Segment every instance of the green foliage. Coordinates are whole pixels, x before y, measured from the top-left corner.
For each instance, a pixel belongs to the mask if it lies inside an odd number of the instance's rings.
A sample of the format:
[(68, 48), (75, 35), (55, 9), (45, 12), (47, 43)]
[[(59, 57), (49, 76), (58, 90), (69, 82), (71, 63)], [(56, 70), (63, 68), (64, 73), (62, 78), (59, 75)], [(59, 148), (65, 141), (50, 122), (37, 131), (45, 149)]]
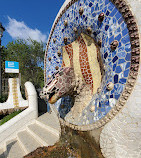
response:
[(21, 110), (17, 111), (16, 111), (6, 116), (1, 120), (0, 121), (0, 125), (1, 125), (5, 123), (11, 119), (15, 116), (19, 114), (19, 113), (23, 111)]
[(0, 97), (0, 103), (6, 102), (6, 101), (8, 97), (7, 95), (3, 95), (1, 96)]
[(3, 60), (2, 64), (3, 70), (3, 77), (7, 78), (12, 77), (18, 77), (18, 74), (5, 74), (4, 71), (4, 66), (5, 60), (19, 62), (19, 67), (21, 75), (21, 84), (22, 88), (24, 87), (24, 83), (27, 81), (31, 81), (34, 84), (35, 88), (42, 88), (43, 86), (43, 80), (44, 76), (43, 69), (44, 51), (43, 47), (44, 49), (43, 43), (40, 43), (34, 40), (29, 39), (28, 41), (20, 39), (13, 41), (8, 43), (6, 48), (3, 49), (3, 54), (2, 58)]

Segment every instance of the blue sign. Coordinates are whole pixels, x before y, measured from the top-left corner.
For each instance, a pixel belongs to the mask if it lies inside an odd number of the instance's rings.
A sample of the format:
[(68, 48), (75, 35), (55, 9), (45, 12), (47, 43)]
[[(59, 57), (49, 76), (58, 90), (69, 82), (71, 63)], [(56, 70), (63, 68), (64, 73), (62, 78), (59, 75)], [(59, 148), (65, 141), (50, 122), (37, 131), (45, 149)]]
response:
[(8, 73), (19, 73), (19, 62), (11, 61), (5, 61), (5, 72)]

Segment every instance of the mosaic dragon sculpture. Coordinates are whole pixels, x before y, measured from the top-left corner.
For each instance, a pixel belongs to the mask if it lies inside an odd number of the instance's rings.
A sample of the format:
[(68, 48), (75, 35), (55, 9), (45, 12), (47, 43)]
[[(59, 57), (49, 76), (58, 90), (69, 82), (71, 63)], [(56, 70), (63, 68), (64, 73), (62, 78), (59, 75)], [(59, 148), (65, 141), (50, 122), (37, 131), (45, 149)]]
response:
[[(63, 52), (63, 56), (62, 69), (61, 67), (59, 71), (54, 72), (54, 73), (48, 81), (43, 89), (43, 93), (42, 95), (46, 96), (47, 99), (49, 103), (54, 104), (58, 99), (63, 97), (65, 96), (69, 96), (73, 99), (71, 99), (72, 104), (70, 104), (68, 109), (66, 104), (66, 108), (60, 104), (60, 107), (62, 111), (70, 109), (71, 109), (70, 112), (66, 112), (61, 116), (63, 118), (65, 114), (65, 120), (68, 122), (75, 123), (80, 121), (76, 119), (79, 118), (82, 114), (82, 112), (85, 108), (90, 102), (92, 98), (93, 94), (95, 94), (100, 86), (101, 81), (104, 73), (103, 65), (99, 51), (99, 49), (92, 38), (87, 35), (83, 33), (79, 36), (80, 37), (70, 44), (63, 47), (62, 48)], [(88, 56), (92, 56), (92, 60), (88, 60)], [(82, 48), (77, 50), (77, 46), (78, 47)]]
[(51, 77), (43, 89), (43, 93), (46, 98), (47, 98), (49, 103), (54, 104), (57, 100), (63, 96), (68, 95), (68, 92), (70, 95), (73, 91), (75, 86), (74, 73), (72, 68), (66, 67), (68, 68), (63, 68), (59, 71), (55, 72)]
[[(43, 89), (42, 96), (46, 97), (48, 101), (50, 104), (54, 104), (57, 100), (65, 96), (69, 95), (72, 99), (74, 103), (73, 104), (71, 111), (73, 114), (73, 119), (75, 119), (82, 111), (86, 106), (87, 104), (91, 99), (92, 95), (90, 87), (90, 85), (86, 84), (79, 75), (75, 74), (73, 68), (69, 67), (66, 67), (62, 68), (53, 74)], [(82, 103), (83, 101), (83, 104), (79, 104)]]

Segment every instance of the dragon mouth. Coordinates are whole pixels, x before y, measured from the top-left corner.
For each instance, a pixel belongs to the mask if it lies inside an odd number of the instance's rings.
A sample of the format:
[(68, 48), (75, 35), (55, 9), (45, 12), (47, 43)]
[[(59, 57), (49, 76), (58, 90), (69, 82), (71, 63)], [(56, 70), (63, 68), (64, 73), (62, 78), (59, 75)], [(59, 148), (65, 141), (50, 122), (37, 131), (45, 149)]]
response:
[(53, 96), (55, 95), (55, 91), (51, 93), (50, 92), (48, 101), (50, 101)]
[(53, 104), (58, 100), (58, 96), (55, 92), (59, 90), (58, 88), (57, 90), (55, 86), (58, 80), (59, 79), (55, 79), (55, 81), (54, 79), (52, 83), (49, 82), (47, 86), (45, 87), (44, 91), (46, 96), (49, 103)]
[(54, 92), (50, 93), (48, 98), (48, 102), (51, 104), (54, 104), (58, 99), (58, 97), (56, 93), (55, 94), (55, 90)]

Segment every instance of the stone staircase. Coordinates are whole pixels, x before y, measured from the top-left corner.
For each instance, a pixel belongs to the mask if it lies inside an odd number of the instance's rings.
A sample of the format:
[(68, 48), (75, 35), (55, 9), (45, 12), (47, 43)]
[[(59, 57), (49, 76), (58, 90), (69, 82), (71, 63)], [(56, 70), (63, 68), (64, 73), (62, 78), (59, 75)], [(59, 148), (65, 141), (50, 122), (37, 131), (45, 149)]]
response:
[(57, 117), (55, 113), (53, 112), (50, 113), (46, 113), (39, 117), (31, 124), (27, 126), (24, 130), (17, 133), (16, 138), (10, 140), (6, 142), (5, 147), (5, 149), (3, 148), (0, 149), (0, 158), (24, 158), (22, 157), (33, 151), (39, 147), (44, 146), (49, 146), (53, 145), (59, 140), (60, 136), (60, 125)]

